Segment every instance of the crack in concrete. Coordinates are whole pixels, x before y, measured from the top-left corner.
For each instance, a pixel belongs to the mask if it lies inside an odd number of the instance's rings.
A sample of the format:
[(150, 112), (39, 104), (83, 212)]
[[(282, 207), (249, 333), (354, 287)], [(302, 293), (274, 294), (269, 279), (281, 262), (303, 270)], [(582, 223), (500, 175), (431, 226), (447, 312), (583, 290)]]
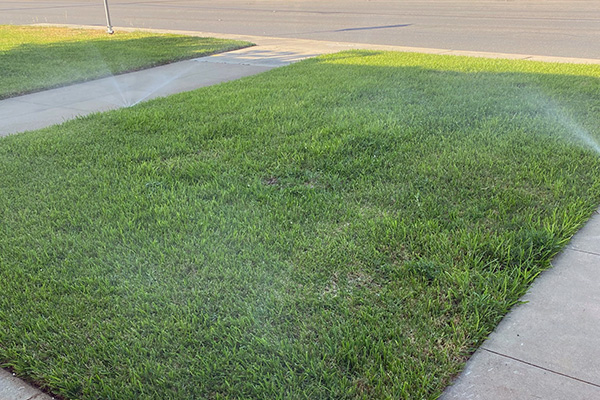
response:
[(482, 346), (481, 349), (488, 352), (502, 357), (507, 358), (520, 363), (539, 369), (558, 375), (586, 384), (599, 388), (600, 388), (600, 384), (598, 384), (591, 382), (572, 376), (556, 371), (525, 361), (511, 356), (494, 351), (486, 348)]
[(571, 247), (567, 247), (567, 250), (569, 250), (582, 253), (596, 256), (600, 256), (600, 253), (584, 250)]
[(42, 392), (38, 393), (32, 396), (25, 400), (35, 400), (35, 399), (40, 397), (44, 397), (46, 395)]

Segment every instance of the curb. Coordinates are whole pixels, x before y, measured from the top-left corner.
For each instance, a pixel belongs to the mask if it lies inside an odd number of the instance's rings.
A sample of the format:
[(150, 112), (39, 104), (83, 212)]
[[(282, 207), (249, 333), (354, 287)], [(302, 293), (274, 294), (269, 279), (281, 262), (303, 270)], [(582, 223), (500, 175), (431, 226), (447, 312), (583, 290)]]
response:
[[(463, 56), (502, 59), (524, 60), (554, 63), (593, 64), (600, 65), (600, 59), (563, 57), (506, 53), (487, 52), (449, 49), (426, 48), (405, 46), (382, 45), (346, 42), (334, 42), (330, 41), (260, 36), (228, 34), (209, 32), (182, 30), (154, 29), (145, 28), (113, 27), (113, 29), (128, 32), (138, 31), (168, 34), (178, 34), (190, 36), (211, 37), (247, 41), (260, 45), (271, 45), (284, 42), (295, 43), (302, 45), (317, 44), (321, 46), (330, 46), (333, 52), (349, 49), (362, 49), (421, 53), (430, 54)], [(106, 29), (106, 26), (65, 24), (56, 24), (40, 23), (29, 26), (52, 27), (65, 27), (77, 29)]]

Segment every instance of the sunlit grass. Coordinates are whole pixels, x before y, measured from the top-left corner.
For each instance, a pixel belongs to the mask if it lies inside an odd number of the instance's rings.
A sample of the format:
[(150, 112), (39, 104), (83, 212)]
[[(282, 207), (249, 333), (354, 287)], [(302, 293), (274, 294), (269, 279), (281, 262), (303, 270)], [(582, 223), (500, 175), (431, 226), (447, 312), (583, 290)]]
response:
[[(434, 68), (443, 71), (448, 71), (477, 74), (485, 72), (500, 73), (526, 73), (550, 75), (566, 75), (597, 78), (600, 64), (578, 64), (535, 62), (524, 60), (509, 60), (498, 58), (494, 59), (481, 57), (445, 56), (440, 54), (434, 62), (429, 54), (412, 53), (410, 58), (406, 60), (404, 67), (423, 67), (425, 63), (430, 68)], [(395, 53), (377, 54), (367, 51), (356, 50), (355, 54), (362, 53), (363, 57), (338, 57), (327, 62), (334, 65), (377, 66), (389, 66), (389, 62), (395, 58)]]
[(118, 31), (111, 35), (102, 30), (92, 30), (44, 27), (0, 25), (0, 99), (29, 92), (150, 67), (174, 61), (209, 55), (215, 53), (232, 50), (250, 45), (249, 43), (229, 40), (138, 32), (131, 33)]
[(600, 158), (590, 145), (600, 134), (600, 68), (563, 65), (391, 53), (351, 52), (310, 60), (256, 76), (0, 140), (0, 362), (68, 399), (239, 399), (435, 399), (471, 354), (549, 261), (596, 208), (600, 200)]

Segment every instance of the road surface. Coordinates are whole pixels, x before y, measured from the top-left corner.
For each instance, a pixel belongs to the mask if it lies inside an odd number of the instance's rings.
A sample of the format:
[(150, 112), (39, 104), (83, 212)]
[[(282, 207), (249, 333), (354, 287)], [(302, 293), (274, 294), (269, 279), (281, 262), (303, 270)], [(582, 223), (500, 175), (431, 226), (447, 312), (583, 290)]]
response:
[[(174, 29), (249, 35), (285, 37), (461, 50), (589, 58), (600, 59), (600, 1), (594, 0), (335, 0), (109, 0), (113, 25), (146, 28)], [(103, 0), (0, 0), (0, 24), (58, 23), (100, 25), (105, 25)]]

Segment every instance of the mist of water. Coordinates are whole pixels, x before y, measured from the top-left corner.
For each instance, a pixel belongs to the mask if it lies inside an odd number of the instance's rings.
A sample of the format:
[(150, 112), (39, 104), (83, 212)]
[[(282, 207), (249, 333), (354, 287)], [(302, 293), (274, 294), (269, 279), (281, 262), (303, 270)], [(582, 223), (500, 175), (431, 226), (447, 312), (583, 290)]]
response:
[(555, 111), (555, 117), (561, 126), (577, 139), (579, 143), (592, 150), (600, 156), (600, 146), (597, 140), (584, 128), (571, 117), (566, 114), (563, 110), (557, 109)]
[[(89, 57), (94, 60), (96, 64), (101, 66), (101, 73), (105, 76), (104, 81), (107, 82), (114, 88), (120, 99), (120, 103), (114, 103), (115, 105), (123, 107), (131, 107), (136, 105), (145, 100), (150, 98), (159, 91), (189, 72), (195, 65), (191, 60), (187, 68), (181, 70), (175, 74), (153, 75), (152, 79), (146, 79), (140, 87), (136, 87), (135, 92), (127, 89), (126, 76), (115, 76), (105, 59), (93, 42), (87, 48)], [(134, 94), (142, 90), (144, 93), (140, 98), (133, 98)]]
[(600, 155), (600, 144), (596, 138), (584, 127), (562, 106), (554, 100), (542, 94), (531, 95), (529, 101), (545, 114), (546, 119), (550, 122), (555, 122), (562, 132), (566, 134), (565, 140), (586, 148), (591, 150)]
[(149, 88), (146, 84), (145, 90), (148, 92), (145, 95), (128, 105), (126, 106), (129, 107), (134, 106), (147, 99), (158, 91), (165, 87), (182, 76), (188, 73), (195, 65), (191, 61), (190, 64), (184, 69), (180, 71), (176, 74), (171, 75), (167, 78), (165, 78), (158, 80), (152, 85)]
[(113, 73), (111, 69), (103, 56), (95, 45), (92, 40), (86, 47), (88, 53), (88, 57), (93, 60), (96, 65), (101, 67), (100, 72), (104, 77), (105, 82), (109, 82), (112, 87), (117, 91), (121, 99), (121, 103), (115, 103), (115, 105), (120, 106), (129, 107), (131, 104), (131, 100), (127, 98), (124, 91), (122, 86)]

